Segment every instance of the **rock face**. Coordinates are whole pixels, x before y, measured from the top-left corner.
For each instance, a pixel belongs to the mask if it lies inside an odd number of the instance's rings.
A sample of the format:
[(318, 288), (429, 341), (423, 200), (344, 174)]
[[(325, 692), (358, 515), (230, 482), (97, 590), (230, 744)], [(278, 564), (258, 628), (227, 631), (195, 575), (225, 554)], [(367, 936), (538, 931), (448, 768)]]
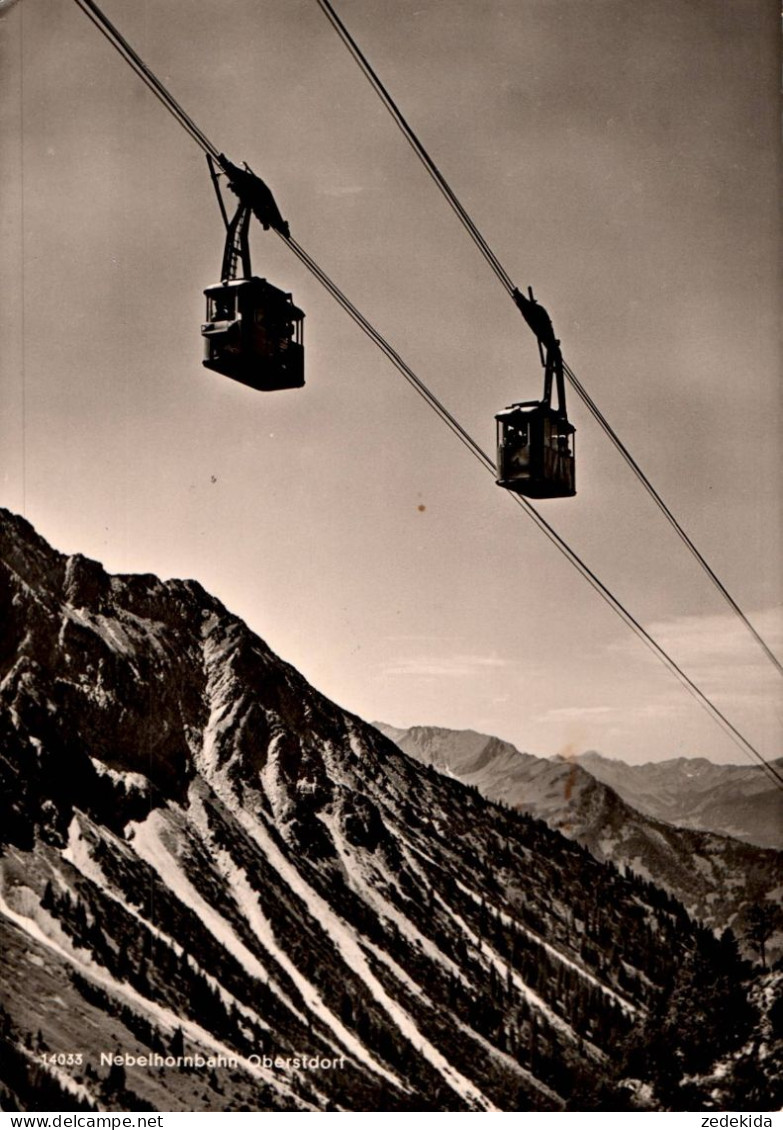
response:
[[(703, 758), (681, 758), (640, 765), (628, 765), (589, 751), (577, 760), (592, 776), (610, 786), (622, 797), (643, 813), (680, 826), (727, 835), (758, 846), (783, 849), (783, 801), (780, 790), (758, 765), (717, 765)], [(773, 763), (779, 771), (783, 770), (783, 758)]]
[[(379, 728), (403, 750), (418, 760), (477, 788), (484, 796), (537, 817), (587, 848), (595, 858), (629, 868), (673, 894), (696, 918), (719, 930), (730, 925), (741, 939), (749, 927), (748, 916), (754, 904), (780, 903), (783, 895), (783, 853), (754, 847), (725, 836), (680, 827), (645, 815), (629, 804), (631, 774), (623, 796), (592, 774), (598, 755), (583, 756), (575, 760), (545, 759), (522, 753), (509, 743), (470, 731), (456, 731), (434, 727), (415, 727), (405, 730), (379, 724)], [(778, 954), (783, 942), (783, 930), (777, 930), (771, 942), (772, 953)], [(605, 778), (613, 776), (613, 762), (600, 757)], [(630, 768), (618, 762), (617, 776)], [(717, 770), (738, 767), (713, 766)], [(676, 792), (676, 780), (672, 782), (671, 791)]]
[[(0, 787), (0, 960), (4, 990), (0, 1012), (0, 1104), (4, 1109), (213, 1110), (553, 1110), (601, 1101), (661, 1105), (643, 1072), (621, 1084), (623, 1048), (640, 1050), (681, 969), (700, 969), (713, 986), (728, 967), (734, 988), (749, 971), (664, 892), (636, 877), (626, 877), (534, 818), (499, 806), (405, 755), (378, 731), (330, 703), (197, 583), (138, 576), (109, 577), (96, 562), (56, 553), (21, 519), (0, 511)], [(729, 1039), (717, 1024), (712, 1056), (716, 1061)], [(724, 1066), (709, 1087), (718, 1094), (729, 1076)]]

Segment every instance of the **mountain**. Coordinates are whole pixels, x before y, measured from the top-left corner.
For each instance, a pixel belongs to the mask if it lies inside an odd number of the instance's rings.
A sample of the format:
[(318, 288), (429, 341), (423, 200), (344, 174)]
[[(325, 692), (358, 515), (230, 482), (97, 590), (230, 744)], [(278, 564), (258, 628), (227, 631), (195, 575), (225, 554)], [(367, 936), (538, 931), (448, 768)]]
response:
[(781, 974), (754, 975), (733, 944), (696, 925), (677, 902), (646, 880), (621, 874), (534, 818), (497, 805), (405, 755), (379, 732), (327, 700), (196, 582), (109, 575), (94, 561), (53, 551), (24, 520), (0, 510), (0, 943), (0, 1104), (5, 1110), (448, 1111), (667, 1108), (698, 1100), (704, 1108), (768, 1109), (781, 1090), (773, 1060), (780, 1046), (772, 1002)]
[[(780, 790), (758, 765), (718, 765), (703, 758), (681, 758), (639, 765), (629, 765), (590, 751), (579, 756), (578, 763), (597, 779), (608, 785), (642, 813), (685, 827), (710, 831), (733, 837), (758, 846), (783, 849), (783, 801)], [(771, 763), (783, 771), (783, 758)]]
[[(780, 903), (783, 890), (783, 853), (754, 847), (725, 836), (679, 828), (640, 813), (613, 789), (591, 774), (596, 755), (574, 761), (544, 759), (520, 752), (508, 742), (471, 731), (456, 731), (435, 727), (413, 727), (406, 730), (375, 723), (399, 748), (423, 763), (473, 786), (488, 798), (538, 817), (587, 848), (597, 859), (630, 868), (673, 894), (698, 920), (720, 929), (730, 925), (741, 938), (749, 927), (748, 915), (755, 904)], [(783, 927), (770, 946), (776, 955), (783, 942)]]

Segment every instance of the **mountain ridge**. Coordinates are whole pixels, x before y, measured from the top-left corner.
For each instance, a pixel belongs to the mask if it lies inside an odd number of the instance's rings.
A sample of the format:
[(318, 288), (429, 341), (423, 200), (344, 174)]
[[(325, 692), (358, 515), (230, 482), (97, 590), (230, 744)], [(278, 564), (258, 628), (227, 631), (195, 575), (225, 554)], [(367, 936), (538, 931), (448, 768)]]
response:
[[(107, 574), (98, 563), (53, 551), (25, 521), (0, 510), (0, 716), (3, 841), (0, 847), (0, 924), (3, 995), (0, 1011), (0, 1103), (4, 1109), (195, 1110), (556, 1110), (596, 1102), (602, 1089), (621, 1105), (661, 1108), (678, 1101), (646, 1067), (643, 1079), (623, 1079), (621, 1048), (644, 1048), (650, 1025), (666, 1019), (671, 982), (705, 969), (710, 977), (690, 997), (719, 1016), (748, 969), (730, 947), (693, 923), (678, 902), (642, 879), (623, 875), (534, 818), (493, 805), (473, 789), (416, 762), (361, 719), (330, 702), (196, 582)], [(765, 1079), (770, 1071), (744, 1043), (754, 1022), (748, 1014), (736, 1031), (716, 1030), (707, 1089), (728, 1088), (727, 1054), (752, 1058), (751, 1070)], [(340, 1064), (310, 1071), (302, 1057)], [(692, 1050), (676, 1061), (675, 1078), (688, 1069)], [(107, 1068), (102, 1056), (113, 1051), (123, 1062)], [(214, 1060), (208, 1071), (179, 1060)]]
[(376, 724), (412, 756), (479, 789), (488, 798), (529, 813), (584, 845), (599, 860), (612, 862), (653, 880), (680, 900), (695, 917), (718, 929), (730, 925), (742, 936), (747, 927), (750, 908), (771, 898), (779, 901), (783, 875), (783, 854), (698, 829), (682, 828), (637, 810), (617, 791), (583, 767), (583, 757), (548, 759), (520, 752), (510, 743), (473, 731), (454, 731), (441, 727), (412, 727), (407, 730)]
[[(594, 751), (588, 751), (577, 758), (578, 763), (599, 780), (611, 787), (629, 803), (645, 814), (685, 827), (727, 835), (761, 847), (783, 849), (783, 808), (779, 790), (758, 765), (716, 764), (705, 758), (677, 758), (635, 765), (607, 758)], [(783, 769), (783, 757), (769, 763)]]

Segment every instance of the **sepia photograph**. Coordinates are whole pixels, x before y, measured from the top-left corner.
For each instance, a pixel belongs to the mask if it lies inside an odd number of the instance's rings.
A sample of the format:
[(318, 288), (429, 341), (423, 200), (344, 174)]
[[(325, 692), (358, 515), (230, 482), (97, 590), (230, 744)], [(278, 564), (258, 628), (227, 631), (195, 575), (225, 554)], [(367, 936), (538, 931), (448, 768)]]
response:
[(13, 1126), (148, 1126), (185, 1113), (559, 1113), (584, 1126), (594, 1114), (692, 1115), (694, 1125), (772, 1127), (783, 1104), (783, 415), (780, 320), (780, 10), (765, 0), (0, 0), (0, 1110)]

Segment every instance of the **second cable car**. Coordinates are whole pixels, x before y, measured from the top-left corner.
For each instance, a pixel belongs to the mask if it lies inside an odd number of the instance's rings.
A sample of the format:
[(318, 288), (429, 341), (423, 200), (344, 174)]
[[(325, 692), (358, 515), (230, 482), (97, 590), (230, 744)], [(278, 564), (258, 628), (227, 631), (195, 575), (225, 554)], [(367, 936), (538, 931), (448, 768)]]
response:
[[(537, 338), (545, 372), (543, 400), (516, 403), (497, 414), (497, 484), (513, 492), (537, 499), (575, 496), (575, 427), (567, 420), (562, 355), (547, 312), (534, 299), (531, 290), (529, 300), (515, 290), (514, 298)], [(555, 409), (551, 402), (553, 377), (557, 388), (558, 404)]]
[[(231, 188), (240, 195), (240, 203), (232, 220), (228, 222), (219, 189), (218, 197), (227, 227), (220, 282), (204, 290), (207, 301), (206, 321), (200, 328), (206, 344), (203, 366), (257, 390), (270, 391), (299, 388), (304, 385), (303, 311), (293, 303), (292, 295), (253, 275), (251, 270), (248, 229), (252, 212), (267, 226), (273, 226), (287, 236), (288, 230), (265, 185), (249, 173), (245, 173), (221, 158), (232, 176)], [(210, 165), (217, 190), (217, 181), (211, 161)]]

